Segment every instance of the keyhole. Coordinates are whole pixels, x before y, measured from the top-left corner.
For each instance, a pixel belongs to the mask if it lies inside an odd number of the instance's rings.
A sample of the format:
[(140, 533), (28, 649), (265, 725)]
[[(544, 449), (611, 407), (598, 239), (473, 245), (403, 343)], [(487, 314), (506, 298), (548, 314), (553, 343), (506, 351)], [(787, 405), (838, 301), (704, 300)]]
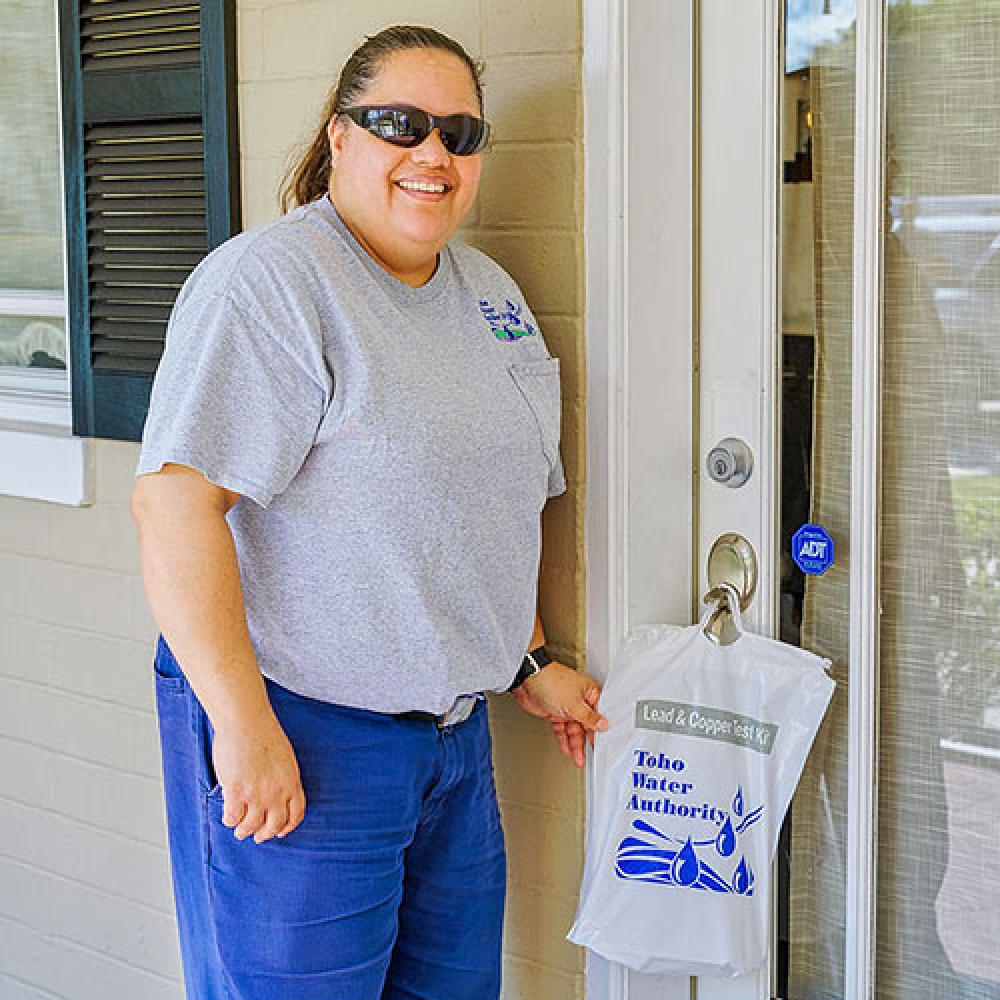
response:
[(720, 441), (706, 456), (706, 469), (709, 475), (714, 481), (731, 489), (741, 487), (749, 478), (752, 470), (753, 458), (748, 445), (740, 439), (729, 437)]

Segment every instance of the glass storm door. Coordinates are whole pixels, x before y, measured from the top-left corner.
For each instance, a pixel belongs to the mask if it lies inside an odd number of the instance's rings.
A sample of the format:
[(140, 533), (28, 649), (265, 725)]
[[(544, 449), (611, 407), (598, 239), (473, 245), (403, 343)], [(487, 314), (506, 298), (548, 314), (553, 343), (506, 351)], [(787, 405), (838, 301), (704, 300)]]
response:
[[(845, 561), (824, 576), (804, 577), (786, 559), (780, 575), (780, 632), (834, 659), (839, 694), (796, 800), (782, 853), (786, 885), (778, 931), (778, 995), (793, 1000), (849, 997), (1000, 999), (1000, 597), (1000, 167), (1000, 4), (993, 0), (918, 0), (867, 4), (852, 0), (789, 0), (786, 13), (782, 98), (781, 301), (782, 553), (802, 520), (819, 521), (839, 537)], [(869, 788), (851, 788), (851, 775), (873, 779)]]
[[(691, 621), (698, 615), (708, 550), (719, 535), (736, 530), (753, 544), (761, 572), (749, 626), (830, 657), (838, 688), (793, 803), (779, 848), (770, 963), (760, 974), (730, 981), (655, 979), (590, 964), (587, 997), (626, 1000), (1000, 1000), (1000, 0), (621, 0), (600, 16), (622, 60), (615, 98), (627, 110), (618, 133), (609, 112), (610, 179), (621, 182), (621, 291), (608, 294), (611, 337), (595, 358), (618, 379), (604, 399), (591, 387), (597, 439), (590, 464), (597, 484), (603, 471), (623, 541), (618, 609), (607, 625), (592, 600), (587, 619), (607, 648), (631, 623)], [(743, 439), (754, 456), (747, 484), (730, 489), (707, 476), (704, 459), (719, 440)], [(835, 563), (821, 575), (804, 574), (792, 557), (792, 535), (805, 522), (823, 526), (835, 542)]]

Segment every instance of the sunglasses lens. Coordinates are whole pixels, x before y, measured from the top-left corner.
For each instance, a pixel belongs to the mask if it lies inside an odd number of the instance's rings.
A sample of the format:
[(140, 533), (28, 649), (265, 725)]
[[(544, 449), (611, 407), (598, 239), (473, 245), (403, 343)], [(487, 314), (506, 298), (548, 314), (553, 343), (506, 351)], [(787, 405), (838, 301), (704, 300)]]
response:
[(453, 115), (438, 120), (442, 141), (448, 151), (455, 155), (470, 155), (480, 151), (485, 145), (488, 134), (488, 127), (484, 121), (471, 115)]

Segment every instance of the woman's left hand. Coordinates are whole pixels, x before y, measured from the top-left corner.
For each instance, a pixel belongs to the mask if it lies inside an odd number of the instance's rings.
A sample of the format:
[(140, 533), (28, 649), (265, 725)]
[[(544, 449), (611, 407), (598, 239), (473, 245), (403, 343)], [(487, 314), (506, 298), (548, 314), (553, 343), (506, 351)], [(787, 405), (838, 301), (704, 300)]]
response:
[(595, 709), (602, 689), (591, 677), (554, 660), (512, 692), (521, 708), (530, 714), (549, 721), (561, 751), (572, 759), (578, 768), (584, 765), (586, 741), (593, 745), (594, 733), (607, 731), (608, 721)]

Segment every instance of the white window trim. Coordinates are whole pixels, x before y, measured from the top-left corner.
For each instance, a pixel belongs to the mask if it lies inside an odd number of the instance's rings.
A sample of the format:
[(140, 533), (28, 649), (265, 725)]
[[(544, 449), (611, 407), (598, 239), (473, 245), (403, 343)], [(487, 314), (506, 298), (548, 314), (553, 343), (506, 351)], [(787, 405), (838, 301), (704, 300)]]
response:
[(0, 426), (0, 494), (76, 506), (91, 505), (94, 501), (94, 471), (93, 439)]
[[(84, 439), (72, 437), (71, 375), (68, 367), (64, 370), (2, 366), (0, 370), (0, 495), (75, 505), (86, 505), (93, 502), (93, 466), (92, 445)], [(0, 314), (61, 318), (66, 317), (66, 301), (63, 293), (13, 291), (0, 289)]]
[(71, 395), (66, 371), (9, 367), (0, 369), (0, 427), (21, 427), (26, 425), (34, 430), (54, 433), (61, 436), (71, 432)]
[(0, 314), (12, 314), (18, 316), (28, 316), (65, 319), (67, 313), (65, 295), (61, 290), (29, 290), (0, 288)]
[(69, 370), (0, 368), (0, 495), (80, 506), (94, 503), (93, 440), (72, 436), (72, 412)]

